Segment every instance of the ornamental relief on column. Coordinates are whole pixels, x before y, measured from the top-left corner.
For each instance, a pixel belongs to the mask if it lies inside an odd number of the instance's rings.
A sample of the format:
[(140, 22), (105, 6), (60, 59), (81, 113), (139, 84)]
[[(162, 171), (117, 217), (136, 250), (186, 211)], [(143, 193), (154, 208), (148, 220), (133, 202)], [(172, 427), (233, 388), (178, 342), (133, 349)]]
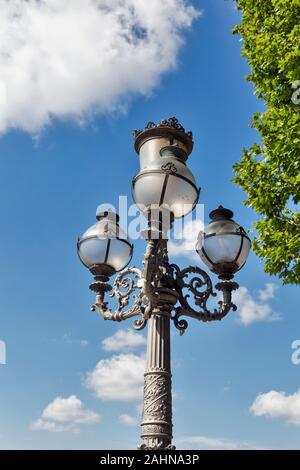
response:
[(150, 421), (154, 419), (170, 422), (172, 414), (171, 409), (171, 397), (170, 382), (171, 380), (170, 375), (159, 375), (156, 374), (152, 375), (145, 375), (144, 400), (144, 414), (143, 412), (144, 422), (148, 417)]

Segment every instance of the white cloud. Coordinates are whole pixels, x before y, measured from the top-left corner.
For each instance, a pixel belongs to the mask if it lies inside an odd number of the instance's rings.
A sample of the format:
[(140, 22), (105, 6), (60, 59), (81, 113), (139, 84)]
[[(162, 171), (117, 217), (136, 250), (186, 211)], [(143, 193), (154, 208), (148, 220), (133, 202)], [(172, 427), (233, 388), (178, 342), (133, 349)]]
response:
[(143, 383), (143, 377), (145, 365), (145, 360), (143, 356), (139, 356), (132, 353), (115, 355), (108, 359), (100, 360), (93, 371), (88, 372), (84, 380), (85, 386), (94, 391), (97, 397), (104, 400), (116, 400), (128, 402), (142, 399)]
[(283, 392), (278, 392), (273, 390), (269, 392), (259, 394), (251, 406), (250, 411), (256, 416), (265, 416), (271, 418), (275, 418), (282, 419), (288, 423), (293, 425), (300, 426), (300, 389), (293, 394), (289, 395)]
[(104, 350), (112, 352), (126, 351), (127, 352), (145, 345), (146, 344), (146, 340), (144, 336), (133, 331), (124, 329), (119, 329), (115, 334), (110, 337), (106, 338), (102, 341), (102, 345)]
[(213, 438), (205, 436), (190, 436), (188, 437), (178, 438), (177, 442), (181, 449), (208, 450), (213, 450), (211, 449), (220, 450), (246, 450), (257, 449), (259, 448), (248, 443), (239, 441), (232, 441), (227, 439), (221, 438)]
[(272, 298), (274, 298), (274, 296), (275, 290), (279, 287), (275, 284), (271, 283), (266, 283), (264, 289), (258, 291), (260, 301), (267, 301)]
[(57, 397), (46, 407), (42, 413), (42, 417), (31, 424), (30, 429), (34, 431), (42, 430), (52, 432), (79, 432), (80, 429), (78, 425), (87, 424), (94, 424), (100, 421), (100, 415), (87, 409), (80, 400), (74, 395), (67, 398)]
[(42, 414), (42, 417), (48, 419), (53, 419), (57, 421), (64, 422), (71, 422), (79, 424), (91, 424), (95, 423), (99, 421), (99, 416), (95, 413), (85, 408), (82, 402), (74, 395), (67, 398), (58, 397), (46, 407)]
[(31, 431), (41, 431), (54, 432), (58, 433), (62, 432), (79, 433), (79, 428), (77, 427), (72, 424), (59, 424), (53, 421), (46, 421), (42, 419), (38, 419), (31, 423), (30, 428)]
[(179, 230), (177, 234), (181, 236), (181, 239), (177, 240), (169, 240), (168, 251), (170, 256), (175, 257), (180, 257), (178, 256), (186, 257), (194, 261), (200, 262), (199, 256), (195, 250), (197, 240), (199, 231), (203, 229), (203, 222), (200, 220), (190, 220), (184, 223), (182, 230), (183, 231)]
[(0, 106), (2, 105), (6, 105), (7, 101), (6, 92), (6, 88), (4, 84), (0, 81)]
[[(260, 291), (257, 300), (250, 294), (249, 290), (245, 287), (241, 287), (233, 293), (233, 301), (237, 306), (237, 311), (236, 313), (241, 323), (245, 325), (249, 325), (255, 322), (260, 321), (272, 321), (281, 319), (281, 315), (273, 310), (270, 304), (264, 301), (272, 297), (271, 292), (270, 284), (266, 284), (266, 288)], [(274, 292), (274, 289), (271, 291)]]
[(119, 423), (130, 427), (134, 427), (137, 426), (138, 422), (138, 421), (137, 417), (126, 414), (121, 414), (118, 419)]
[(11, 128), (18, 128), (31, 133), (37, 133), (55, 117), (61, 119), (72, 118), (81, 122), (95, 112), (105, 113), (123, 109), (130, 96), (135, 94), (148, 95), (158, 83), (162, 74), (173, 69), (176, 65), (178, 51), (183, 42), (183, 33), (200, 14), (185, 0), (79, 0), (9, 0), (0, 0), (0, 89), (1, 93), (0, 116), (0, 132), (4, 132)]

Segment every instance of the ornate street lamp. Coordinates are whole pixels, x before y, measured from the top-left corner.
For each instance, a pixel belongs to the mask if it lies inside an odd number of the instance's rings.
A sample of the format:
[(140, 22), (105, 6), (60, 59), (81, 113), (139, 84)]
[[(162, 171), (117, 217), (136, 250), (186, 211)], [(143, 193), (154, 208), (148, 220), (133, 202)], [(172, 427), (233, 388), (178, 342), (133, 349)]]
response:
[[(110, 211), (96, 214), (98, 222), (87, 230), (78, 241), (78, 256), (95, 277), (90, 289), (96, 292), (96, 302), (91, 308), (98, 311), (104, 319), (118, 322), (134, 316), (138, 317), (134, 322), (134, 329), (141, 330), (148, 324), (147, 356), (144, 380), (144, 398), (140, 449), (174, 449), (172, 442), (172, 408), (170, 354), (170, 323), (171, 320), (182, 335), (188, 326), (185, 316), (206, 322), (220, 320), (237, 307), (232, 302), (232, 292), (240, 287), (233, 280), (234, 274), (242, 268), (246, 261), (251, 247), (251, 242), (244, 229), (232, 220), (233, 213), (221, 206), (210, 213), (211, 222), (199, 234), (196, 250), (202, 260), (219, 279), (214, 288), (223, 294), (218, 306), (211, 311), (207, 305), (208, 300), (216, 295), (209, 275), (198, 266), (190, 266), (182, 270), (175, 264), (169, 262), (167, 244), (167, 233), (175, 218), (182, 217), (192, 210), (198, 200), (199, 193), (194, 176), (185, 164), (193, 148), (192, 133), (184, 130), (175, 117), (156, 124), (150, 122), (143, 131), (134, 131), (135, 148), (140, 157), (140, 172), (133, 179), (132, 191), (135, 202), (148, 219), (148, 229), (141, 233), (147, 242), (142, 270), (132, 267), (126, 267), (132, 257), (132, 246), (119, 226), (117, 215)], [(114, 311), (109, 308), (106, 296), (110, 290), (110, 297), (115, 297), (118, 305)], [(109, 277), (118, 272), (112, 285)]]

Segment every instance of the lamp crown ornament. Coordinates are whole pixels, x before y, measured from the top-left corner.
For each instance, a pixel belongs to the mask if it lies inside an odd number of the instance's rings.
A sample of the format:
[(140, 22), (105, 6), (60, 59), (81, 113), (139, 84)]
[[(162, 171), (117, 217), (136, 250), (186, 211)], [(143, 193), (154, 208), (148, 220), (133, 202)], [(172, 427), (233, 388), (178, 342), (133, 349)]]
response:
[[(96, 216), (97, 222), (79, 238), (77, 248), (80, 259), (95, 278), (90, 288), (96, 295), (96, 300), (92, 308), (106, 320), (118, 322), (137, 316), (132, 326), (138, 331), (148, 326), (147, 355), (144, 383), (144, 399), (140, 450), (174, 449), (172, 442), (172, 401), (171, 384), (170, 329), (171, 321), (182, 335), (188, 327), (187, 317), (203, 322), (219, 321), (237, 308), (232, 299), (232, 294), (239, 286), (232, 278), (245, 265), (251, 246), (251, 241), (243, 228), (233, 220), (234, 212), (221, 206), (210, 212), (210, 221), (199, 234), (196, 249), (203, 263), (220, 278), (214, 287), (210, 275), (198, 265), (182, 268), (169, 261), (167, 232), (170, 227), (163, 222), (164, 216), (169, 215), (170, 221), (184, 216), (193, 209), (198, 200), (200, 191), (194, 176), (187, 166), (187, 160), (193, 148), (192, 133), (185, 130), (174, 116), (157, 124), (149, 122), (144, 130), (134, 130), (134, 145), (139, 157), (141, 171), (133, 178), (132, 189), (134, 201), (143, 212), (148, 222), (148, 228), (140, 234), (147, 240), (142, 269), (127, 266), (132, 256), (133, 246), (119, 225), (119, 218), (112, 210), (97, 210)], [(216, 290), (220, 292), (222, 297), (217, 306), (209, 307), (209, 301), (217, 296)], [(111, 309), (107, 297), (116, 299), (116, 307)], [(114, 282), (110, 279), (115, 275)]]
[(140, 147), (146, 140), (159, 137), (167, 137), (170, 141), (170, 145), (173, 145), (174, 141), (177, 142), (181, 142), (186, 148), (187, 156), (192, 152), (193, 146), (193, 136), (192, 131), (186, 131), (184, 127), (179, 123), (178, 119), (174, 115), (171, 118), (161, 120), (158, 124), (151, 121), (147, 124), (143, 130), (134, 129), (133, 133), (134, 139), (134, 144), (136, 152), (139, 153)]
[(234, 215), (234, 213), (229, 209), (224, 208), (221, 204), (217, 209), (214, 210), (209, 213), (209, 217), (210, 217), (212, 221), (223, 220), (231, 220)]
[[(180, 124), (179, 120), (174, 116), (170, 117), (170, 118), (162, 120), (157, 124), (151, 121), (149, 121), (144, 130), (155, 129), (153, 128), (163, 127), (172, 128), (187, 134), (191, 139), (193, 135), (191, 131), (186, 131), (184, 127)], [(144, 131), (135, 129), (133, 132), (135, 138)]]

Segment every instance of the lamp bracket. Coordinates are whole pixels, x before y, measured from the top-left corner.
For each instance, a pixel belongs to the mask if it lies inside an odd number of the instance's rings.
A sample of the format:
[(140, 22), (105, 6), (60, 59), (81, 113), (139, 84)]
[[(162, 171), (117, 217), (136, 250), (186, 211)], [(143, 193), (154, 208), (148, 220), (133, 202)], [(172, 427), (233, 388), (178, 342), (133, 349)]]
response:
[[(226, 316), (231, 310), (235, 311), (236, 307), (232, 301), (232, 292), (240, 287), (236, 282), (224, 279), (215, 285), (215, 289), (222, 294), (222, 300), (218, 300), (218, 308), (208, 310), (207, 301), (218, 295), (214, 290), (210, 276), (198, 266), (191, 266), (181, 269), (175, 264), (169, 263), (166, 239), (148, 239), (146, 251), (144, 257), (142, 271), (135, 267), (127, 267), (117, 275), (112, 286), (109, 283), (107, 278), (99, 279), (99, 275), (95, 277), (95, 281), (90, 287), (96, 294), (96, 301), (92, 308), (97, 311), (105, 320), (122, 321), (135, 316), (140, 317), (133, 322), (134, 329), (140, 330), (144, 328), (150, 316), (158, 310), (163, 310), (170, 315), (176, 328), (183, 334), (187, 328), (188, 322), (181, 317), (185, 316), (205, 322), (220, 320)], [(117, 299), (117, 308), (113, 311), (109, 309), (105, 296), (110, 291), (109, 297)]]

